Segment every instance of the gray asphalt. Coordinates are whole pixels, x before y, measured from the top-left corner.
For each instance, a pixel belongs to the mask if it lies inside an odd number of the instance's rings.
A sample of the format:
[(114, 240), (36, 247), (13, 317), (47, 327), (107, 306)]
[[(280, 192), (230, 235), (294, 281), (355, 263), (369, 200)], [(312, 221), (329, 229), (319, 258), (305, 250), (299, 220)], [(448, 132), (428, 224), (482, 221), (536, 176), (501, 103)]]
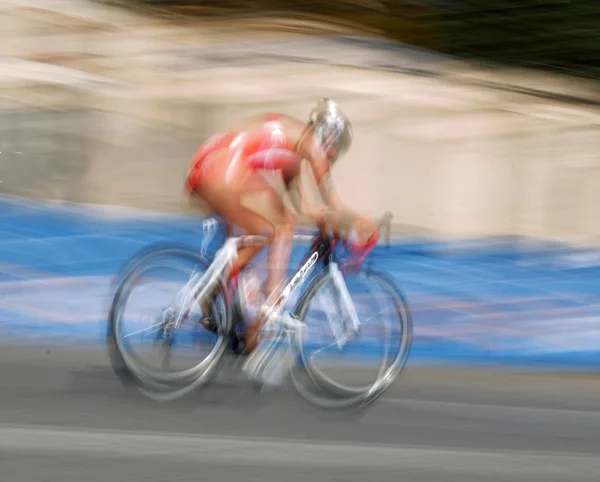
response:
[(308, 407), (287, 389), (258, 394), (237, 373), (223, 373), (210, 388), (174, 403), (159, 404), (142, 398), (124, 387), (115, 379), (103, 350), (48, 347), (0, 347), (0, 463), (1, 481), (125, 481), (250, 480), (286, 482), (310, 480), (445, 481), (597, 481), (600, 468), (600, 375), (545, 373), (541, 374), (508, 373), (486, 369), (409, 367), (381, 400), (362, 414), (335, 414)]

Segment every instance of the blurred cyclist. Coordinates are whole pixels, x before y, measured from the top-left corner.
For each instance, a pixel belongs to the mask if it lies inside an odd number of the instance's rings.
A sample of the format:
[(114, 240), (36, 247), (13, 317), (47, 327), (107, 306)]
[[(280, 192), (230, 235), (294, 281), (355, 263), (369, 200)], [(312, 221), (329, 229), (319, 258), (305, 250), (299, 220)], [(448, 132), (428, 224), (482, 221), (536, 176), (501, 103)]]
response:
[[(359, 238), (367, 238), (378, 228), (373, 221), (356, 213), (344, 205), (334, 190), (330, 172), (335, 161), (348, 151), (352, 142), (352, 125), (333, 100), (322, 98), (311, 110), (308, 123), (280, 114), (265, 114), (248, 119), (241, 125), (213, 136), (198, 149), (191, 161), (186, 187), (189, 194), (196, 193), (214, 212), (222, 217), (232, 226), (239, 226), (249, 234), (266, 236), (269, 241), (267, 281), (263, 295), (268, 298), (281, 288), (288, 268), (297, 217), (286, 208), (281, 195), (260, 173), (270, 171), (280, 171), (285, 186), (298, 213), (309, 216), (321, 227), (329, 226), (338, 231), (347, 234), (351, 227)], [(301, 162), (305, 159), (310, 164), (322, 197), (328, 207), (318, 207), (308, 202), (301, 181)], [(267, 202), (276, 219), (272, 222), (256, 211), (242, 205), (244, 195), (260, 193), (267, 197)], [(264, 314), (253, 324), (247, 324), (244, 345), (245, 353), (251, 353), (257, 345), (260, 329), (266, 320)], [(242, 247), (238, 252), (238, 264), (230, 276), (235, 277), (263, 247)]]

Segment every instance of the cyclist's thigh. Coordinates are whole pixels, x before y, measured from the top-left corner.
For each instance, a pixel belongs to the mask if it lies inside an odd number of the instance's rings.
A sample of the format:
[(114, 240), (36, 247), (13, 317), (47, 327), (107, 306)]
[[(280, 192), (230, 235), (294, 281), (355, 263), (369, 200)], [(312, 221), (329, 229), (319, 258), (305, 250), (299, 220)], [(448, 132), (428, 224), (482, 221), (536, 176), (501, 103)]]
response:
[(252, 171), (252, 175), (248, 177), (248, 182), (244, 183), (244, 187), (241, 191), (241, 203), (245, 206), (263, 216), (271, 220), (276, 230), (295, 223), (295, 216), (286, 206), (281, 194), (257, 171)]
[(242, 204), (242, 198), (246, 192), (254, 192), (258, 189), (263, 190), (274, 190), (259, 174), (251, 170), (247, 170), (238, 182), (231, 182), (227, 177), (227, 169), (229, 160), (223, 154), (217, 153), (222, 158), (212, 159), (213, 165), (206, 172), (198, 186), (197, 193), (211, 208), (214, 212), (226, 219), (230, 224), (240, 227), (249, 234), (262, 235), (272, 239), (274, 235), (274, 226), (264, 215)]

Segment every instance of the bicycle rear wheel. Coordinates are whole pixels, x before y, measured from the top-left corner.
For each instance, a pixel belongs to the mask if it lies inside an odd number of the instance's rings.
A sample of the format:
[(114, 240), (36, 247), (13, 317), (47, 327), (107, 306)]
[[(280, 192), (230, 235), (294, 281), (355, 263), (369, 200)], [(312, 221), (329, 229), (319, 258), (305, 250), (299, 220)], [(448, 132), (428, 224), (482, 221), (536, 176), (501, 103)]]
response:
[[(364, 406), (376, 400), (395, 380), (405, 365), (411, 349), (413, 332), (411, 314), (404, 296), (390, 277), (378, 271), (372, 270), (362, 270), (355, 274), (370, 291), (360, 300), (362, 308), (368, 307), (368, 316), (359, 316), (361, 320), (361, 335), (367, 332), (372, 339), (364, 340), (353, 347), (347, 345), (352, 364), (357, 368), (348, 370), (348, 361), (344, 362), (345, 367), (341, 368), (330, 361), (326, 367), (320, 367), (317, 358), (324, 350), (318, 348), (318, 341), (315, 336), (311, 336), (310, 323), (315, 321), (318, 327), (325, 328), (327, 322), (318, 314), (319, 297), (328, 294), (325, 303), (331, 305), (333, 297), (327, 289), (332, 283), (331, 274), (326, 270), (315, 278), (298, 304), (295, 315), (306, 324), (308, 335), (298, 343), (302, 365), (292, 373), (292, 380), (300, 395), (310, 403), (323, 407), (339, 408)], [(362, 384), (355, 384), (357, 374), (365, 372), (366, 363), (357, 364), (355, 359), (371, 360), (376, 355), (381, 355), (381, 361), (369, 381)], [(382, 328), (369, 329), (368, 321), (375, 318), (384, 322)], [(359, 299), (357, 294), (352, 294), (353, 284), (349, 283), (348, 288), (355, 304)], [(383, 335), (385, 339), (382, 344), (373, 339)], [(374, 289), (380, 289), (380, 295), (373, 295)], [(319, 393), (308, 387), (310, 381)], [(342, 374), (346, 374), (346, 380), (341, 380)], [(334, 306), (334, 309), (339, 311), (340, 307)], [(310, 311), (315, 307), (317, 312)]]
[[(132, 335), (123, 336), (127, 304), (134, 304), (131, 299), (135, 287), (145, 282), (151, 287), (139, 304), (146, 307), (157, 301), (162, 289), (173, 288), (182, 293), (181, 289), (190, 279), (190, 271), (199, 277), (209, 268), (210, 262), (199, 254), (185, 248), (160, 246), (153, 249), (148, 249), (128, 263), (120, 274), (119, 281), (109, 313), (107, 338), (109, 355), (113, 369), (122, 382), (135, 386), (152, 399), (171, 400), (181, 396), (210, 381), (218, 371), (227, 348), (227, 334), (231, 328), (231, 315), (222, 293), (213, 304), (211, 317), (218, 329), (216, 333), (210, 333), (198, 323), (200, 316), (184, 319), (180, 316), (198, 306), (195, 296), (190, 296), (186, 306), (169, 306), (161, 312), (153, 313), (154, 322), (147, 328), (136, 331), (132, 334), (140, 338), (149, 335), (155, 349), (157, 343), (170, 363), (173, 358), (172, 349), (177, 346), (192, 347), (191, 353), (203, 342), (213, 343), (206, 357), (189, 368), (173, 368), (164, 364), (159, 368), (151, 367), (131, 350)], [(173, 275), (166, 275), (163, 270), (178, 269), (187, 272), (183, 282), (177, 281)], [(168, 297), (170, 303), (174, 297)]]

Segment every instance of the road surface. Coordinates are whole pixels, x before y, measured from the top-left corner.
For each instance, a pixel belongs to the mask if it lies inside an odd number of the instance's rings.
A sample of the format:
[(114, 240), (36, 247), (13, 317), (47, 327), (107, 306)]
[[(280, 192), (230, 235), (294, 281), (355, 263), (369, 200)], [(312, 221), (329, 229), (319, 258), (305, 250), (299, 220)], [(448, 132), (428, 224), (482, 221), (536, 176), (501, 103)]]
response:
[(0, 353), (0, 464), (5, 480), (83, 481), (133, 481), (242, 480), (282, 481), (328, 480), (427, 481), (596, 481), (600, 472), (600, 385), (594, 375), (502, 373), (483, 369), (410, 367), (380, 402), (360, 415), (324, 413), (301, 403), (288, 389), (259, 395), (234, 373), (224, 373), (210, 389), (172, 404), (155, 404), (127, 391), (113, 376), (103, 351), (49, 347), (1, 347)]

